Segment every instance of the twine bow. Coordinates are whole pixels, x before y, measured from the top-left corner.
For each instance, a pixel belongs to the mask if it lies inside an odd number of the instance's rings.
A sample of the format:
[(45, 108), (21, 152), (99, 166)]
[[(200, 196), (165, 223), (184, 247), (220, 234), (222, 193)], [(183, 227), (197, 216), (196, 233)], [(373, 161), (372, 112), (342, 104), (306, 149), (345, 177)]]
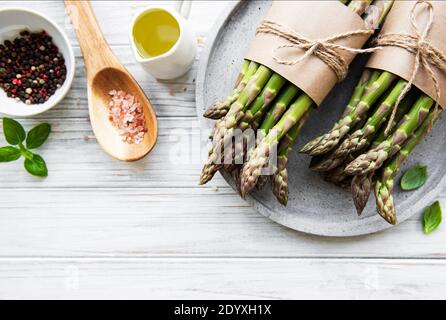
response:
[[(345, 51), (353, 54), (374, 52), (382, 48), (377, 47), (368, 49), (357, 49), (344, 46), (335, 43), (336, 41), (358, 35), (370, 35), (374, 33), (374, 30), (362, 30), (352, 31), (340, 34), (321, 40), (311, 40), (280, 24), (269, 20), (264, 20), (257, 29), (256, 33), (273, 34), (290, 42), (290, 44), (281, 45), (275, 48), (273, 58), (277, 63), (285, 65), (293, 65), (298, 64), (312, 55), (315, 55), (332, 69), (336, 75), (338, 81), (342, 81), (346, 77), (348, 70), (348, 63), (338, 51)], [(277, 56), (277, 52), (285, 48), (297, 48), (305, 51), (304, 55), (294, 60), (282, 60)]]
[[(430, 129), (433, 123), (438, 117), (440, 110), (438, 101), (441, 97), (441, 92), (438, 79), (433, 69), (434, 66), (446, 75), (446, 57), (442, 52), (434, 47), (426, 40), (432, 26), (434, 18), (434, 9), (431, 2), (419, 0), (414, 5), (411, 11), (410, 20), (416, 35), (404, 34), (387, 34), (381, 35), (374, 41), (375, 45), (379, 47), (390, 46), (399, 47), (415, 54), (415, 59), (411, 76), (408, 82), (398, 98), (393, 108), (392, 113), (386, 128), (386, 134), (392, 129), (393, 123), (398, 107), (402, 100), (410, 90), (421, 66), (426, 69), (434, 85), (436, 94), (433, 120), (430, 125)], [(424, 30), (421, 32), (415, 17), (415, 10), (419, 4), (426, 4), (429, 10), (429, 19)]]

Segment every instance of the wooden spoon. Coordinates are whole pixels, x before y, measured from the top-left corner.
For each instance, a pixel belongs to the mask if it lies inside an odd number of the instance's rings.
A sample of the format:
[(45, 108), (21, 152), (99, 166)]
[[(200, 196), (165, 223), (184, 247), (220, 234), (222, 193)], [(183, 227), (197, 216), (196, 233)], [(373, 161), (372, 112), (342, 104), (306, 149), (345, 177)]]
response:
[[(135, 161), (141, 159), (149, 153), (156, 143), (158, 131), (156, 115), (146, 95), (132, 76), (121, 64), (112, 52), (104, 38), (96, 19), (89, 1), (70, 1), (66, 0), (65, 5), (74, 26), (84, 58), (86, 68), (90, 121), (97, 140), (104, 150), (113, 157), (125, 161)], [(110, 100), (109, 94), (110, 90), (122, 90), (135, 96), (143, 108), (148, 131), (145, 135), (141, 144), (131, 144), (123, 142), (117, 130), (110, 122), (108, 118), (109, 114), (108, 107)]]

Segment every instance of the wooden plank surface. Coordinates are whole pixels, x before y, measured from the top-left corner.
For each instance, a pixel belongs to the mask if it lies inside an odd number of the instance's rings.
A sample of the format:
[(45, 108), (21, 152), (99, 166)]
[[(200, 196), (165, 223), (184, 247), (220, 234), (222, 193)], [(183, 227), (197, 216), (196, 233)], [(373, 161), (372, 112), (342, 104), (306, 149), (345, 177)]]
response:
[(280, 259), (124, 259), (44, 260), (0, 260), (0, 297), (23, 298), (58, 299), (62, 297), (74, 299), (82, 298), (171, 299), (319, 299), (395, 299), (428, 298), (433, 299), (443, 296), (446, 289), (445, 261), (427, 260), (368, 260)]
[(376, 257), (397, 258), (446, 258), (444, 245), (446, 241), (444, 229), (427, 236), (422, 233), (418, 216), (393, 229), (374, 235), (345, 239), (321, 238), (302, 234), (270, 222), (255, 212), (241, 200), (234, 197), (230, 188), (211, 189), (183, 188), (125, 188), (111, 189), (85, 188), (77, 189), (47, 188), (39, 190), (35, 189), (3, 190), (0, 202), (2, 210), (0, 229), (0, 251), (3, 257), (15, 258), (26, 257), (225, 257), (327, 257), (371, 258)]
[[(438, 298), (445, 294), (446, 234), (443, 227), (428, 237), (422, 233), (420, 215), (393, 229), (373, 235), (348, 239), (331, 239), (306, 235), (286, 229), (259, 215), (234, 193), (219, 175), (206, 187), (197, 187), (202, 158), (207, 151), (199, 147), (207, 135), (199, 132), (199, 121), (195, 112), (195, 78), (199, 57), (190, 73), (174, 81), (158, 81), (146, 74), (134, 60), (128, 46), (128, 23), (135, 12), (154, 1), (94, 1), (93, 6), (103, 31), (113, 50), (140, 83), (151, 99), (159, 118), (160, 136), (156, 147), (149, 157), (137, 163), (122, 163), (109, 158), (96, 143), (88, 119), (85, 73), (79, 48), (61, 1), (1, 1), (0, 6), (21, 6), (38, 10), (53, 18), (68, 34), (74, 46), (77, 59), (76, 77), (72, 89), (65, 100), (52, 110), (35, 118), (20, 120), (27, 127), (46, 120), (54, 127), (48, 143), (39, 151), (48, 162), (50, 176), (44, 181), (27, 176), (19, 162), (0, 165), (0, 298), (309, 298)], [(223, 1), (195, 1), (190, 18), (201, 51), (213, 22), (227, 3)], [(446, 205), (446, 189), (440, 200)], [(173, 6), (172, 1), (155, 2)]]

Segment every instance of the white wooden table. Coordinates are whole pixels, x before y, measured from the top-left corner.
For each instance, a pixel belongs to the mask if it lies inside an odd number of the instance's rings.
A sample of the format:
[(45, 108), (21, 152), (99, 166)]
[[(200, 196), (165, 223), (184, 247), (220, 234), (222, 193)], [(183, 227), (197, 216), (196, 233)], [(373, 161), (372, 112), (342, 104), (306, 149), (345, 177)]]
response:
[[(27, 175), (19, 162), (0, 165), (0, 298), (208, 298), (212, 299), (299, 298), (444, 298), (446, 293), (446, 231), (444, 226), (429, 236), (422, 234), (420, 216), (415, 216), (407, 222), (388, 231), (369, 236), (346, 239), (331, 239), (305, 235), (286, 229), (257, 214), (228, 187), (220, 176), (206, 187), (197, 187), (200, 170), (198, 121), (194, 106), (196, 65), (188, 75), (175, 81), (159, 82), (147, 75), (135, 62), (129, 49), (127, 36), (130, 20), (136, 10), (147, 5), (146, 1), (94, 1), (93, 6), (100, 24), (113, 50), (141, 84), (153, 103), (159, 118), (160, 135), (156, 149), (145, 159), (136, 163), (122, 163), (109, 158), (96, 143), (88, 119), (85, 72), (78, 45), (61, 1), (0, 1), (0, 7), (17, 5), (35, 9), (48, 15), (66, 30), (74, 46), (78, 65), (73, 87), (67, 98), (56, 108), (35, 118), (22, 120), (27, 127), (45, 120), (53, 125), (53, 133), (41, 152), (47, 160), (50, 174), (46, 180), (37, 180)], [(214, 21), (226, 4), (222, 1), (196, 1), (192, 7), (191, 20), (201, 48)], [(192, 145), (184, 156), (185, 163), (172, 163), (179, 142)]]

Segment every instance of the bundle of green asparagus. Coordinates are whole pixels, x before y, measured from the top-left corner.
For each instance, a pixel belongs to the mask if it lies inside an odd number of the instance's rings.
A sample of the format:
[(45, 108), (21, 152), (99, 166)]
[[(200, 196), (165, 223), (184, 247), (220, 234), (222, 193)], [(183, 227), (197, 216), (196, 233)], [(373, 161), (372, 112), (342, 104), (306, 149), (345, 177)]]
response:
[(300, 151), (314, 156), (311, 166), (312, 170), (327, 173), (328, 180), (342, 186), (350, 185), (353, 198), (358, 214), (361, 214), (366, 205), (373, 186), (375, 191), (377, 211), (388, 223), (397, 224), (396, 212), (392, 196), (394, 180), (403, 163), (428, 131), (433, 121), (437, 119), (434, 107), (434, 100), (414, 87), (409, 92), (404, 98), (398, 107), (393, 123), (389, 126), (387, 122), (398, 99), (407, 85), (406, 81), (386, 71), (372, 70), (366, 70), (355, 90), (345, 112), (329, 132), (309, 142)]
[[(376, 69), (366, 69), (354, 92), (344, 113), (329, 132), (309, 142), (300, 151), (313, 156), (310, 169), (325, 173), (327, 180), (344, 187), (349, 186), (357, 212), (361, 214), (367, 204), (370, 193), (374, 189), (377, 211), (389, 224), (397, 224), (397, 216), (392, 193), (394, 186), (394, 181), (404, 162), (437, 120), (442, 109), (439, 105), (440, 95), (439, 79), (432, 69), (433, 65), (446, 75), (446, 66), (435, 62), (446, 59), (440, 51), (424, 40), (434, 22), (434, 6), (429, 2), (399, 3), (395, 12), (410, 12), (411, 24), (416, 34), (417, 43), (424, 42), (424, 47), (415, 46), (414, 50), (408, 50), (410, 43), (405, 43), (410, 36), (389, 31), (392, 38), (391, 46), (397, 44), (415, 55), (415, 67), (407, 60), (410, 77), (408, 81), (390, 72)], [(424, 83), (419, 82), (420, 88), (414, 87), (419, 61), (428, 72), (435, 90), (435, 100), (425, 92), (429, 91)], [(420, 32), (415, 13), (417, 6), (424, 4), (430, 14), (424, 32)], [(437, 8), (441, 13), (446, 10), (444, 3), (437, 3)], [(445, 19), (440, 18), (435, 28), (440, 28)], [(386, 54), (391, 60), (396, 51), (390, 51), (392, 55)], [(372, 61), (377, 61), (376, 56), (371, 56)], [(380, 38), (386, 37), (381, 35), (377, 40), (378, 46)]]
[[(288, 173), (286, 167), (289, 155), (302, 127), (315, 105), (310, 97), (283, 77), (266, 67), (255, 62), (244, 60), (234, 91), (222, 102), (216, 103), (205, 112), (204, 116), (216, 120), (212, 137), (212, 146), (210, 150), (208, 159), (202, 171), (200, 184), (204, 184), (211, 180), (215, 173), (222, 168), (231, 171), (242, 196), (246, 195), (255, 187), (260, 188), (268, 177), (271, 177), (272, 189), (279, 202), (286, 205), (288, 198)], [(374, 0), (348, 1), (342, 0), (348, 7), (363, 18), (367, 27), (371, 29), (377, 28), (384, 20), (394, 1)], [(277, 149), (277, 162), (269, 166), (272, 153)], [(247, 137), (246, 132), (251, 132), (257, 130), (257, 138)], [(241, 139), (235, 138), (237, 131), (242, 135)], [(266, 171), (267, 166), (270, 170)]]

